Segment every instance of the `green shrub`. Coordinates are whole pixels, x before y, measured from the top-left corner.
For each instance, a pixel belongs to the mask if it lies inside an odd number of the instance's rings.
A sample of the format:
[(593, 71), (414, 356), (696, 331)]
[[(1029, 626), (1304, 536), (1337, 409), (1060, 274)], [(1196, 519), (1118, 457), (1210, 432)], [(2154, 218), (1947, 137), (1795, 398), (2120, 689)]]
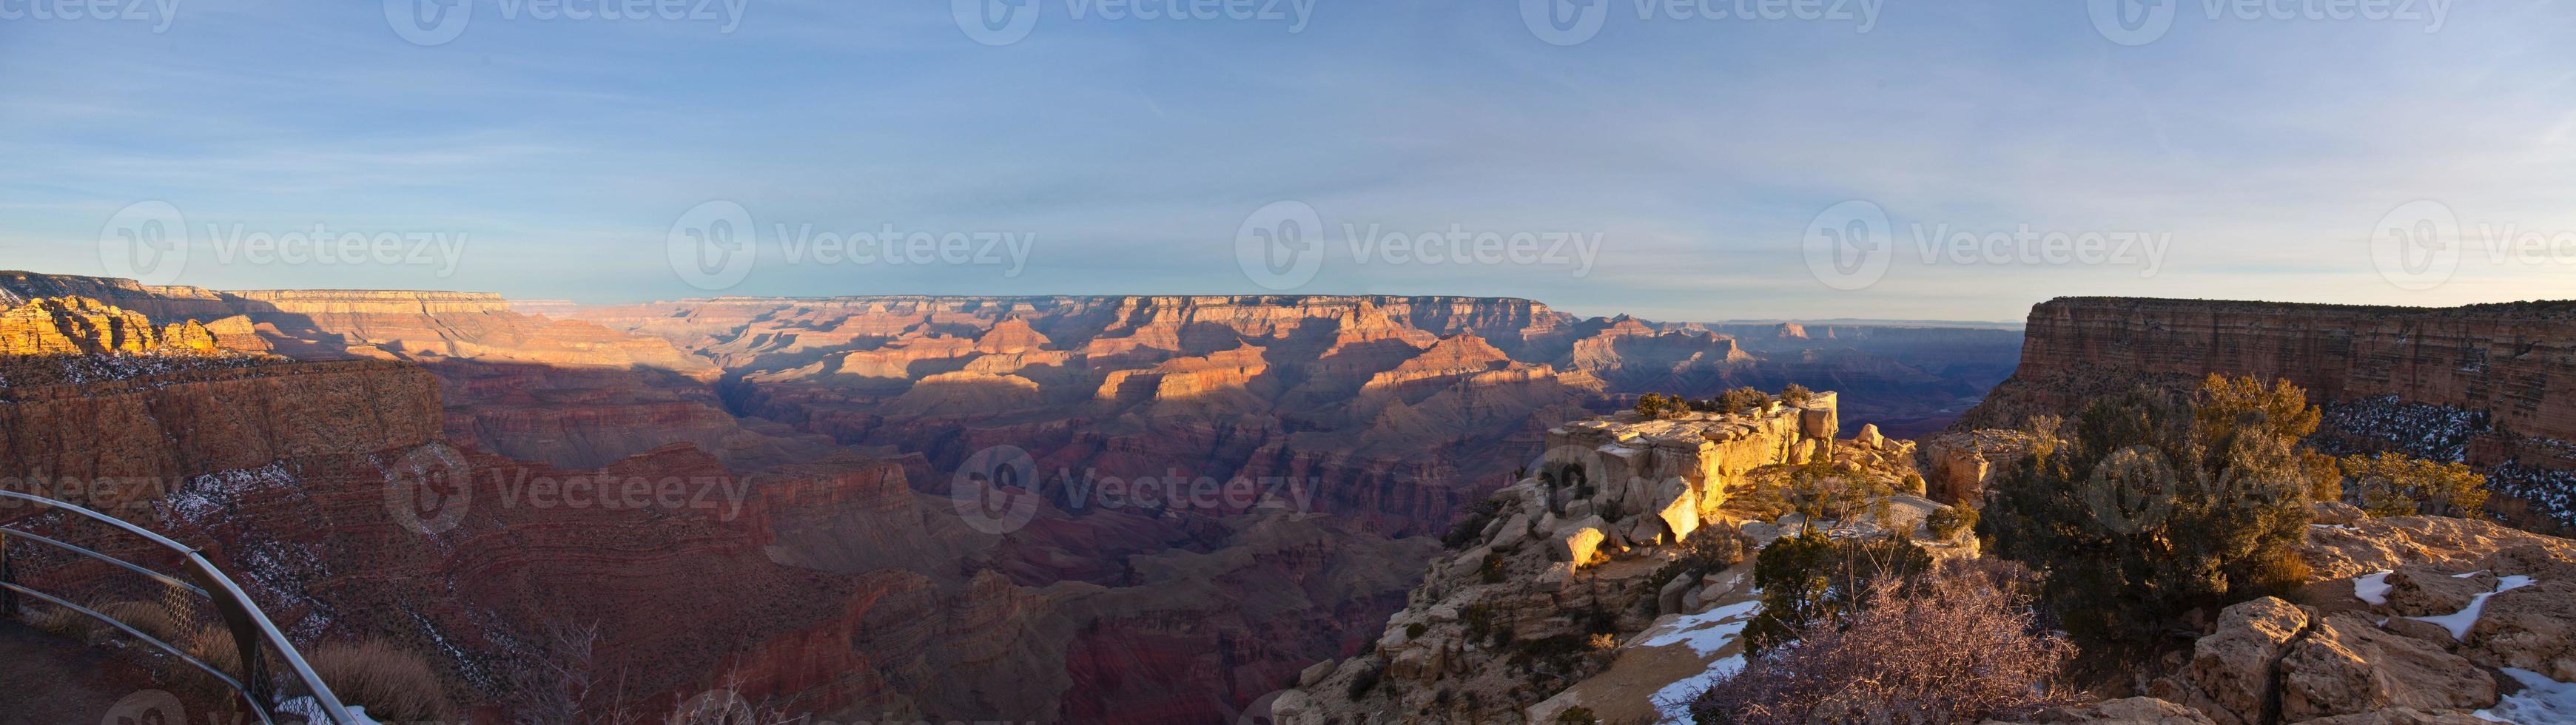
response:
[(1926, 526), (1933, 538), (1942, 541), (1956, 541), (1960, 535), (1973, 529), (1980, 516), (1978, 509), (1964, 505), (1940, 506), (1928, 514), (1925, 521)]
[(2267, 388), (2248, 378), (2230, 380), (2213, 375), (2188, 400), (2144, 390), (2120, 398), (2096, 400), (2076, 418), (2061, 444), (2042, 447), (1997, 477), (1977, 530), (1988, 538), (1996, 555), (2024, 563), (2046, 575), (2041, 596), (2082, 644), (2146, 643), (2184, 622), (2183, 614), (2195, 608), (2215, 609), (2285, 588), (2305, 567), (2293, 550), (2307, 531), (2311, 480), (2294, 447), (2319, 421), (2301, 390), (2284, 382)]

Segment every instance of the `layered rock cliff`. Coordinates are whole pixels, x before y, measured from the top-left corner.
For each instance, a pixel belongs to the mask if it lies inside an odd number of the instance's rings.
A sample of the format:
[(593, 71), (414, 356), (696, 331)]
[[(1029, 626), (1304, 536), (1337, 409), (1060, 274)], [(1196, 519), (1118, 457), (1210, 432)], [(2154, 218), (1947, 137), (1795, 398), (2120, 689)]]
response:
[(2209, 373), (2286, 379), (2308, 390), (2329, 415), (2322, 442), (2349, 451), (2398, 449), (2426, 457), (2466, 461), (2487, 470), (2507, 494), (2496, 503), (2531, 525), (2576, 524), (2570, 461), (2559, 452), (2576, 439), (2576, 387), (2551, 382), (2576, 378), (2576, 302), (2526, 302), (2447, 308), (2412, 308), (2124, 298), (2060, 298), (2033, 306), (2019, 370), (1953, 426), (1953, 430), (2015, 427), (2032, 413), (2069, 414), (2086, 401), (2143, 385), (2183, 391)]

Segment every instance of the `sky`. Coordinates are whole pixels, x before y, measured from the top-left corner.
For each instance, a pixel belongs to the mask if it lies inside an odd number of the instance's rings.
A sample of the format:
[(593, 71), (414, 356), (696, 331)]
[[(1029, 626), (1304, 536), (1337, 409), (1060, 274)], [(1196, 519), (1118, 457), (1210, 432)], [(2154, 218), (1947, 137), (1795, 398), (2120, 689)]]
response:
[(652, 0), (0, 0), (0, 267), (215, 287), (449, 289), (597, 303), (730, 295), (943, 294), (1445, 294), (1534, 298), (1574, 313), (1672, 320), (1855, 318), (2017, 320), (2033, 302), (2070, 294), (2430, 305), (2566, 297), (2576, 265), (2576, 6), (2537, 0), (2237, 0), (1934, 2), (1891, 0)]

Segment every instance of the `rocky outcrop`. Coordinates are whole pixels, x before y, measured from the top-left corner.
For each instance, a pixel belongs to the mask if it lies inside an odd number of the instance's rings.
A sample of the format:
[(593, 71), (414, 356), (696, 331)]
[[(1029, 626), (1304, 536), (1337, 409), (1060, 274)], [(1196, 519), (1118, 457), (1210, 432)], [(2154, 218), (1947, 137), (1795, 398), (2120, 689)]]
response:
[(2043, 441), (2040, 435), (2024, 431), (2004, 429), (1981, 429), (1941, 434), (1924, 440), (1922, 445), (1928, 497), (1946, 504), (1981, 506), (1988, 485), (2017, 462), (2026, 457)]
[(2194, 644), (2186, 672), (2157, 681), (2151, 694), (2195, 707), (2221, 723), (2293, 723), (2400, 708), (2455, 712), (2492, 706), (2498, 699), (2494, 681), (2479, 667), (2437, 645), (2384, 630), (2369, 619), (2351, 614), (2324, 615), (2269, 596), (2224, 609), (2214, 631)]
[[(1598, 674), (1632, 650), (1655, 650), (1641, 659), (1670, 660), (1643, 669), (1682, 669), (1662, 682), (1684, 679), (1723, 655), (1719, 644), (1680, 646), (1697, 635), (1650, 636), (1650, 631), (1741, 628), (1752, 597), (1748, 568), (1705, 559), (1684, 560), (1686, 551), (1752, 550), (1752, 528), (1722, 508), (1726, 487), (1745, 483), (1759, 468), (1782, 468), (1821, 454), (1892, 479), (1911, 471), (1911, 444), (1802, 438), (1802, 413), (1835, 403), (1827, 392), (1800, 408), (1781, 407), (1733, 415), (1702, 414), (1649, 421), (1628, 412), (1571, 422), (1550, 431), (1552, 446), (1532, 475), (1491, 495), (1489, 517), (1469, 520), (1411, 594), (1404, 610), (1387, 619), (1373, 647), (1325, 672), (1301, 673), (1297, 687), (1273, 700), (1271, 712), (1282, 723), (1545, 720), (1568, 706), (1553, 696)], [(1652, 713), (1649, 688), (1621, 705)], [(1698, 623), (1683, 618), (1730, 606)], [(1731, 638), (1710, 633), (1708, 643)]]
[(1679, 418), (1644, 420), (1632, 413), (1572, 422), (1549, 431), (1548, 448), (1541, 461), (1549, 513), (1574, 518), (1592, 514), (1614, 522), (1636, 521), (1617, 530), (1629, 544), (1675, 543), (1686, 539), (1703, 518), (1714, 516), (1726, 500), (1727, 488), (1743, 483), (1746, 475), (1761, 467), (1786, 462), (1803, 462), (1812, 450), (1810, 442), (1831, 440), (1832, 430), (1806, 422), (1832, 412), (1837, 397), (1830, 393), (1818, 393), (1802, 407), (1777, 406), (1752, 414), (1693, 413)]
[(147, 315), (84, 297), (70, 296), (29, 299), (15, 307), (0, 309), (0, 356), (142, 354), (203, 355), (238, 352), (263, 352), (267, 346), (254, 338), (244, 339), (248, 320), (237, 316), (222, 318), (210, 326), (193, 319), (171, 321), (158, 325)]

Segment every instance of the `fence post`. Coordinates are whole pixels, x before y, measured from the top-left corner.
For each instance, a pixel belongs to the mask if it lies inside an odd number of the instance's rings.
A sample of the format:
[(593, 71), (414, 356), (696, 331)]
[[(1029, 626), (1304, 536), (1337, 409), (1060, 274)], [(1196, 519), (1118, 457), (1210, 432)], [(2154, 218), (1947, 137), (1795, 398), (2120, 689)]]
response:
[[(17, 584), (11, 556), (12, 550), (7, 530), (0, 528), (0, 584)], [(0, 586), (0, 618), (14, 619), (18, 617), (19, 606), (16, 591)]]
[(210, 569), (210, 563), (193, 553), (186, 558), (193, 576), (208, 593), (208, 597), (224, 620), (234, 642), (242, 667), (242, 684), (249, 691), (245, 694), (254, 700), (249, 705), (264, 712), (272, 711), (274, 689), (265, 671), (265, 663), (260, 651), (261, 634), (244, 603), (230, 596), (229, 591), (218, 583), (220, 575)]

